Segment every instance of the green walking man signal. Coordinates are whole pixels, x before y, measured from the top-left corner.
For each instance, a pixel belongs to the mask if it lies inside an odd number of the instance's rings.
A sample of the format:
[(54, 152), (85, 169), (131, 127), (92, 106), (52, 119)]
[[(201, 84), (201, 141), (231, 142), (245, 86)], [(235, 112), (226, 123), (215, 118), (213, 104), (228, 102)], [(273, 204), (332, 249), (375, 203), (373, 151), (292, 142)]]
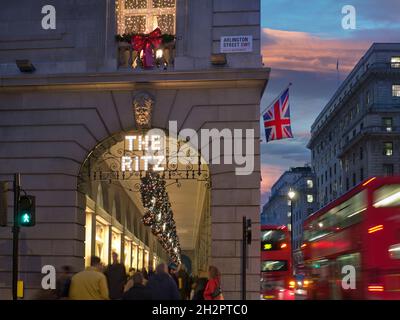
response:
[(20, 196), (19, 202), (18, 223), (19, 226), (24, 227), (29, 227), (34, 226), (36, 222), (35, 215), (35, 197), (30, 195)]

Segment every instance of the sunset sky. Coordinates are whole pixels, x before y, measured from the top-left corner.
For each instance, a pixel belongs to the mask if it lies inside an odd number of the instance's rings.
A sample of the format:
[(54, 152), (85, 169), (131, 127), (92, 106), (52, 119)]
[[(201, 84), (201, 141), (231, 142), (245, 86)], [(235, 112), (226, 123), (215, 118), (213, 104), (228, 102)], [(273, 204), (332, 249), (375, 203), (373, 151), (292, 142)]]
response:
[[(314, 120), (338, 87), (338, 80), (343, 81), (349, 72), (373, 42), (400, 42), (400, 0), (383, 0), (379, 1), (365, 0), (344, 1), (340, 0), (313, 0), (303, 1), (281, 0), (261, 0), (262, 8), (261, 18), (262, 30), (262, 52), (264, 65), (272, 69), (269, 83), (261, 103), (261, 109), (265, 108), (285, 87), (290, 82), (294, 83), (290, 91), (292, 126), (295, 139), (276, 141), (265, 144), (265, 134), (262, 129), (261, 161), (262, 179), (262, 205), (267, 201), (271, 186), (284, 171), (293, 166), (301, 166), (310, 162), (310, 154), (306, 146), (310, 136), (310, 127)], [(356, 30), (346, 30), (342, 29), (342, 7), (349, 4), (356, 8)], [(337, 59), (339, 62), (339, 78), (336, 69)]]

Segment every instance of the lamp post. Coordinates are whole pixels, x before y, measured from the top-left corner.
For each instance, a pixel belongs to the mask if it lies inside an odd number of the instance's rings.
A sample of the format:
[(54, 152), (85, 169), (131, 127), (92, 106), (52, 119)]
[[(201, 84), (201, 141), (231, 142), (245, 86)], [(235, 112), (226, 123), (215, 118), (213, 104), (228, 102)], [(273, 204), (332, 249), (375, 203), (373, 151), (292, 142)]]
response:
[(292, 272), (294, 275), (294, 256), (293, 235), (293, 201), (296, 195), (296, 192), (291, 188), (290, 188), (288, 193), (288, 197), (290, 202), (290, 228), (291, 244), (291, 248)]

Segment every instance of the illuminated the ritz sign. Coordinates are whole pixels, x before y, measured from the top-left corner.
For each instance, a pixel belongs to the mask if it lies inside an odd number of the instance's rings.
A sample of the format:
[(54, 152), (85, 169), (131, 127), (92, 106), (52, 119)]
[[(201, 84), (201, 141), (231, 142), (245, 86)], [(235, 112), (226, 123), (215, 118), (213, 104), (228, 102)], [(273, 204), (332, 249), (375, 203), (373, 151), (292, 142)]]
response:
[[(148, 171), (149, 169), (149, 165), (152, 165), (151, 169), (154, 171), (163, 171), (166, 169), (162, 166), (161, 166), (164, 161), (165, 157), (164, 155), (158, 155), (158, 152), (161, 151), (162, 137), (161, 135), (147, 135), (143, 136), (139, 135), (130, 135), (125, 137), (126, 144), (124, 157), (122, 155), (121, 162), (121, 171), (124, 172), (128, 171), (130, 172), (135, 171), (137, 172), (141, 170)], [(134, 154), (128, 156), (125, 151), (131, 152), (138, 151), (142, 153), (142, 155), (138, 155)]]

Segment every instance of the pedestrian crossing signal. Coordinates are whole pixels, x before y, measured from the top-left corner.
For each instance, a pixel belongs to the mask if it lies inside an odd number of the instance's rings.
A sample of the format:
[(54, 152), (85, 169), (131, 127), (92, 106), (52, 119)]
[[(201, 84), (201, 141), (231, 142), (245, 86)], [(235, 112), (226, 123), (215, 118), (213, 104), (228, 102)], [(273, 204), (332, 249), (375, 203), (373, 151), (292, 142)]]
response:
[(35, 219), (35, 197), (33, 196), (28, 195), (26, 196), (21, 196), (19, 202), (18, 223), (19, 226), (25, 227), (29, 227), (34, 226), (36, 222)]

